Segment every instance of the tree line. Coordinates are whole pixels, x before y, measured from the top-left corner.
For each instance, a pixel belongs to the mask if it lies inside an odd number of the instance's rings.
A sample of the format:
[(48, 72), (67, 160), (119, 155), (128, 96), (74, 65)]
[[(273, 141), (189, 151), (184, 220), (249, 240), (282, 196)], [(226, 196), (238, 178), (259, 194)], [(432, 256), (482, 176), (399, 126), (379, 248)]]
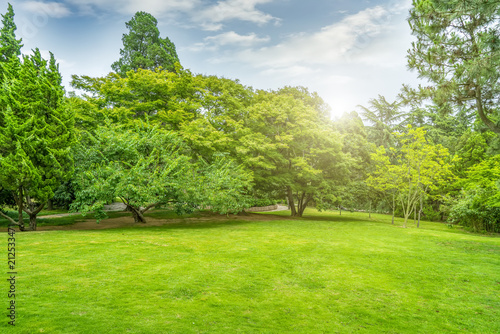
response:
[[(306, 207), (314, 206), (320, 209), (350, 209), (385, 212), (404, 217), (405, 227), (412, 216), (418, 227), (421, 219), (447, 219), (476, 230), (500, 231), (499, 189), (500, 163), (498, 156), (498, 30), (498, 4), (485, 1), (427, 1), (414, 1), (409, 20), (416, 41), (409, 51), (408, 64), (430, 83), (427, 87), (403, 87), (395, 102), (380, 96), (335, 120), (330, 118), (330, 107), (315, 93), (303, 87), (286, 87), (276, 90), (259, 90), (223, 77), (194, 74), (180, 64), (174, 44), (167, 38), (161, 38), (156, 19), (148, 13), (138, 12), (126, 25), (120, 59), (111, 66), (113, 71), (104, 77), (72, 76), (71, 86), (83, 94), (65, 93), (54, 55), (45, 61), (37, 49), (29, 55), (21, 55), (22, 41), (15, 36), (14, 10), (11, 5), (2, 17), (0, 67), (0, 215), (23, 230), (36, 230), (36, 215), (49, 203), (84, 213), (93, 212), (97, 219), (104, 218), (103, 206), (118, 198), (125, 204), (136, 222), (146, 222), (144, 213), (153, 208), (167, 206), (182, 214), (204, 207), (223, 214), (240, 212), (251, 206), (287, 201), (292, 216), (302, 216)], [(29, 216), (29, 227), (25, 226), (23, 212)], [(16, 208), (17, 216), (8, 213), (6, 208)]]

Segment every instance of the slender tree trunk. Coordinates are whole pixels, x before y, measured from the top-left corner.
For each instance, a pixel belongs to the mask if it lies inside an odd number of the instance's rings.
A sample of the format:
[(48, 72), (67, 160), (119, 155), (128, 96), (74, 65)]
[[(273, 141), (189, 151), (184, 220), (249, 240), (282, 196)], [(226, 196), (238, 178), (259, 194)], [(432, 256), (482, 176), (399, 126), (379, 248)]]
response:
[(413, 207), (414, 219), (414, 224), (416, 224), (416, 220), (417, 214), (416, 209), (416, 205), (415, 203)]
[(394, 225), (395, 211), (395, 194), (393, 194), (393, 198), (392, 213), (392, 225)]
[(417, 227), (418, 229), (420, 225), (421, 215), (423, 208), (423, 197), (421, 192), (420, 197), (420, 206), (418, 214), (418, 220)]
[(369, 218), (371, 218), (371, 200), (369, 203)]
[(342, 213), (342, 207), (340, 203), (339, 208), (339, 214), (341, 217)]
[(291, 216), (296, 216), (297, 212), (296, 211), (295, 205), (293, 197), (293, 193), (291, 187), (288, 187), (287, 190), (287, 196), (289, 205), (291, 212)]
[(47, 210), (51, 211), (55, 209), (53, 207), (53, 203), (52, 199), (49, 199), (47, 202)]
[(24, 231), (25, 229), (24, 225), (23, 212), (24, 207), (23, 206), (23, 197), (24, 199), (23, 189), (21, 185), (19, 188), (19, 193), (17, 197), (16, 199), (15, 197), (18, 207), (18, 223), (20, 231)]

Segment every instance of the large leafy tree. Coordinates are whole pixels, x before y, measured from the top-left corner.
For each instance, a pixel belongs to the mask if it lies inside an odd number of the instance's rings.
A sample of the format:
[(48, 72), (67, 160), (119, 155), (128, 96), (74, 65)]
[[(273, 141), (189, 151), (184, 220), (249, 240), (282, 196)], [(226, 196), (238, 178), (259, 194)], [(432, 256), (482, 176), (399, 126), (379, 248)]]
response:
[(409, 20), (413, 35), (417, 38), (409, 51), (408, 62), (410, 69), (416, 69), (421, 77), (429, 80), (434, 86), (423, 90), (423, 94), (430, 94), (436, 103), (441, 105), (449, 103), (474, 110), (479, 119), (492, 131), (500, 135), (498, 100), (500, 96), (500, 2), (485, 0), (414, 0)]
[(151, 14), (144, 12), (137, 12), (131, 20), (126, 22), (126, 26), (129, 30), (129, 34), (124, 34), (122, 38), (124, 48), (120, 50), (121, 59), (112, 64), (112, 70), (124, 77), (129, 70), (145, 69), (154, 70), (161, 66), (164, 70), (171, 71), (175, 71), (175, 65), (179, 60), (175, 46), (168, 37), (161, 38), (159, 30), (157, 26), (158, 22)]
[(99, 126), (93, 134), (86, 132), (82, 133), (80, 144), (76, 147), (77, 173), (74, 181), (76, 189), (76, 199), (72, 205), (73, 209), (86, 213), (92, 210), (98, 218), (103, 217), (103, 205), (119, 197), (132, 213), (135, 222), (146, 223), (144, 213), (155, 207), (170, 205), (174, 206), (178, 212), (188, 212), (198, 207), (208, 207), (220, 213), (239, 212), (246, 206), (245, 193), (250, 185), (251, 177), (239, 167), (224, 157), (216, 158), (214, 163), (210, 164), (203, 161), (194, 161), (185, 153), (186, 147), (175, 133), (163, 131), (157, 127), (140, 122), (133, 126), (114, 125), (109, 122), (103, 126)]
[(9, 220), (14, 224), (19, 225), (20, 229), (24, 229), (22, 210), (30, 216), (30, 230), (36, 230), (36, 217), (46, 203), (54, 194), (54, 190), (72, 174), (73, 162), (70, 151), (74, 136), (73, 132), (74, 122), (73, 113), (64, 106), (64, 92), (58, 67), (52, 54), (49, 61), (43, 59), (37, 48), (31, 56), (24, 56), (22, 62), (16, 57), (12, 57), (10, 61), (1, 65), (4, 73), (4, 80), (0, 93), (0, 186), (13, 193), (19, 212), (19, 222)]
[(255, 103), (249, 107), (247, 116), (243, 121), (243, 127), (235, 134), (238, 141), (239, 157), (248, 168), (254, 171), (256, 187), (266, 193), (286, 196), (293, 216), (301, 216), (308, 204), (313, 202), (322, 206), (335, 201), (335, 193), (339, 185), (344, 182), (347, 174), (346, 156), (342, 151), (341, 135), (334, 130), (326, 109), (317, 94), (311, 94), (304, 88), (285, 87), (281, 90), (273, 92), (258, 92)]

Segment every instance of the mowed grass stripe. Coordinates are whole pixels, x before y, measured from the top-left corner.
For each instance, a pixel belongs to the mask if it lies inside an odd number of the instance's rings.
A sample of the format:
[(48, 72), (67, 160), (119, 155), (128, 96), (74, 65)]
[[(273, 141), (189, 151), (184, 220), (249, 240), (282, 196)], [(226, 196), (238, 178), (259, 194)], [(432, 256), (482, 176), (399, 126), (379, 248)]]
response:
[(319, 213), (312, 211), (304, 219), (295, 220), (249, 221), (209, 221), (160, 227), (116, 229), (93, 231), (66, 231), (17, 233), (17, 324), (15, 329), (8, 328), (6, 319), (0, 326), (8, 332), (29, 333), (346, 333), (354, 332), (375, 333), (500, 333), (500, 239), (464, 233), (455, 229), (447, 230), (439, 224), (427, 223), (420, 229), (403, 229), (389, 224), (378, 216), (371, 220), (362, 220), (360, 215), (351, 214)]

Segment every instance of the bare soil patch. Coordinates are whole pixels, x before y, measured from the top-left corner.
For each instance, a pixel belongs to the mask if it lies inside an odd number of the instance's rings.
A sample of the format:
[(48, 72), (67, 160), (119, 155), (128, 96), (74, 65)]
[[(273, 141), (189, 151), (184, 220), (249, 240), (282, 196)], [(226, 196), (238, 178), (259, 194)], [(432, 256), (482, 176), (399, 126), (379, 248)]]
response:
[[(95, 219), (88, 219), (71, 225), (53, 226), (41, 226), (37, 227), (37, 231), (79, 230), (97, 230), (130, 227), (141, 227), (162, 226), (172, 224), (180, 224), (178, 223), (193, 224), (208, 221), (212, 222), (217, 221), (223, 222), (242, 221), (260, 221), (279, 220), (284, 218), (279, 216), (249, 213), (245, 215), (234, 215), (224, 216), (226, 215), (194, 218), (184, 218), (162, 219), (147, 217), (147, 223), (135, 223), (132, 216), (113, 218), (103, 220), (98, 223), (97, 224)], [(293, 217), (287, 217), (288, 219)]]

